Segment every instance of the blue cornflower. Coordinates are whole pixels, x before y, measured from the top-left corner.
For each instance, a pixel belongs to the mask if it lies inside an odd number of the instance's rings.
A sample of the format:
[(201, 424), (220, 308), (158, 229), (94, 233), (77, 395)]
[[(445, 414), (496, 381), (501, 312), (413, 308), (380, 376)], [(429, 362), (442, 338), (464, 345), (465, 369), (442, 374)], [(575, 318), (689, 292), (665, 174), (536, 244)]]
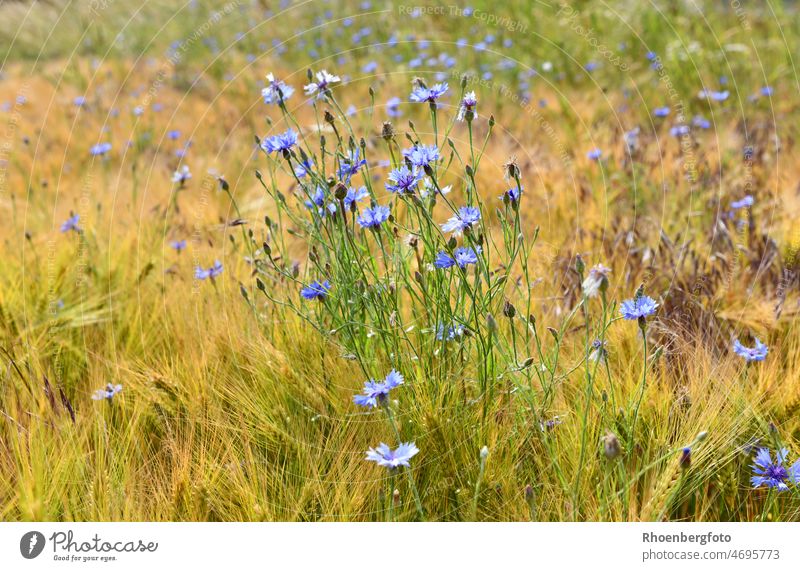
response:
[(429, 196), (437, 194), (445, 195), (450, 193), (452, 189), (452, 185), (446, 185), (446, 186), (437, 188), (431, 179), (425, 178), (423, 182), (423, 187), (420, 191), (420, 195), (422, 198), (426, 198)]
[(393, 97), (387, 101), (386, 104), (387, 113), (389, 117), (398, 117), (402, 115), (402, 113), (399, 108), (402, 101), (399, 97)]
[(689, 126), (680, 124), (673, 126), (670, 130), (670, 134), (675, 137), (681, 137), (689, 134), (690, 130)]
[(599, 160), (602, 156), (602, 150), (598, 148), (597, 148), (590, 150), (587, 154), (587, 158), (591, 160)]
[(762, 96), (769, 97), (773, 94), (774, 91), (772, 87), (768, 86), (767, 86), (760, 88), (760, 93)]
[(512, 205), (517, 205), (521, 197), (522, 189), (516, 187), (512, 187), (507, 190), (499, 197), (503, 202), (508, 203)]
[(80, 218), (78, 214), (72, 214), (66, 221), (62, 223), (60, 229), (63, 234), (71, 230), (80, 233), (81, 229), (78, 224)]
[(94, 144), (90, 149), (90, 154), (93, 156), (102, 156), (109, 152), (112, 147), (111, 143), (105, 142), (104, 143)]
[(479, 208), (475, 207), (466, 206), (460, 208), (457, 214), (449, 219), (446, 223), (441, 226), (443, 232), (451, 232), (456, 236), (460, 235), (464, 231), (471, 228), (473, 224), (478, 222), (481, 216)]
[(187, 180), (191, 179), (192, 175), (188, 166), (189, 165), (182, 165), (181, 168), (175, 171), (172, 176), (172, 182), (177, 183), (183, 186)]
[(388, 176), (388, 181), (385, 185), (388, 191), (403, 194), (413, 194), (417, 189), (420, 181), (423, 177), (422, 173), (418, 171), (416, 167), (409, 168), (405, 165), (391, 171)]
[(305, 200), (305, 205), (310, 209), (315, 206), (321, 208), (325, 205), (325, 190), (321, 186), (317, 185), (313, 194), (310, 195), (310, 199)]
[(419, 145), (414, 145), (412, 148), (403, 150), (403, 156), (415, 167), (422, 168), (436, 162), (440, 157), (439, 149), (435, 146)]
[(167, 136), (170, 140), (175, 140), (179, 139), (181, 135), (181, 131), (179, 130), (172, 130), (168, 131)]
[(737, 210), (743, 208), (752, 206), (754, 203), (754, 199), (751, 195), (747, 195), (740, 200), (731, 203), (731, 209)]
[(299, 178), (304, 178), (313, 167), (315, 165), (311, 159), (306, 159), (297, 165), (294, 170), (295, 175)]
[(757, 338), (755, 340), (755, 346), (752, 348), (745, 347), (738, 339), (733, 341), (733, 351), (739, 356), (745, 359), (748, 363), (756, 361), (763, 361), (766, 357), (768, 353), (768, 347)]
[(410, 95), (410, 101), (422, 103), (425, 102), (433, 103), (445, 93), (449, 88), (447, 82), (438, 83), (429, 88), (421, 84), (415, 86)]
[(788, 449), (784, 448), (777, 452), (775, 462), (773, 463), (770, 450), (766, 448), (760, 448), (757, 453), (752, 467), (754, 475), (751, 478), (751, 482), (755, 488), (765, 485), (769, 488), (776, 488), (780, 491), (785, 491), (789, 489), (787, 483), (788, 482), (796, 484), (800, 483), (800, 460), (796, 461), (792, 466), (788, 467), (784, 466), (788, 453)]
[(265, 138), (261, 143), (261, 148), (267, 153), (287, 151), (297, 144), (298, 140), (298, 135), (293, 129), (289, 128), (285, 133)]
[(628, 320), (635, 320), (642, 319), (655, 313), (658, 304), (651, 298), (645, 295), (641, 295), (634, 298), (634, 299), (623, 301), (620, 308), (621, 315)]
[(654, 109), (653, 114), (657, 117), (665, 117), (669, 115), (670, 113), (670, 108), (667, 106), (662, 106), (664, 107), (659, 107)]
[(328, 213), (332, 214), (336, 212), (337, 208), (335, 203), (331, 202), (326, 205), (326, 196), (325, 191), (322, 186), (317, 185), (314, 192), (310, 197), (311, 198), (304, 201), (307, 208), (312, 209), (316, 207), (319, 215), (323, 217)]
[(593, 350), (591, 354), (589, 355), (589, 359), (594, 362), (604, 362), (608, 355), (607, 342), (600, 339), (595, 339), (591, 346)]
[(304, 87), (306, 95), (311, 95), (316, 94), (319, 99), (330, 89), (331, 84), (336, 83), (341, 81), (340, 77), (329, 73), (325, 69), (315, 73), (315, 81), (313, 81)]
[(404, 384), (403, 376), (393, 368), (382, 382), (371, 379), (366, 381), (362, 390), (362, 394), (358, 394), (353, 397), (355, 404), (369, 408), (373, 408), (384, 403), (392, 389)]
[(218, 276), (223, 272), (223, 267), (222, 263), (218, 260), (216, 260), (213, 265), (207, 269), (204, 269), (198, 265), (195, 269), (195, 278), (199, 280), (212, 279), (212, 280)]
[(184, 240), (180, 240), (172, 241), (169, 246), (178, 252), (180, 252), (186, 248), (187, 243), (185, 239)]
[(698, 93), (698, 97), (702, 99), (710, 99), (716, 101), (723, 101), (727, 99), (730, 94), (728, 90), (720, 91), (716, 91), (704, 89)]
[(436, 331), (436, 339), (440, 341), (450, 341), (455, 339), (464, 335), (465, 327), (460, 324), (455, 324), (447, 326), (443, 324), (439, 324)]
[(340, 166), (338, 172), (338, 177), (348, 183), (352, 176), (358, 172), (360, 168), (366, 164), (366, 160), (360, 158), (360, 149), (355, 150), (350, 152), (348, 157), (344, 158), (340, 161)]
[(379, 465), (390, 469), (394, 469), (400, 466), (409, 467), (409, 460), (419, 452), (414, 442), (409, 443), (401, 443), (396, 450), (392, 451), (387, 444), (381, 443), (376, 449), (370, 448), (366, 454), (366, 459), (375, 462)]
[(91, 398), (94, 400), (112, 400), (115, 395), (122, 391), (122, 384), (113, 385), (109, 383), (104, 389), (98, 389), (93, 393)]
[(350, 187), (347, 191), (345, 198), (343, 199), (344, 205), (347, 210), (355, 210), (355, 204), (369, 197), (369, 193), (365, 186), (361, 186), (360, 188)]
[(262, 96), (265, 104), (278, 104), (289, 99), (294, 94), (294, 88), (288, 85), (281, 80), (276, 80), (273, 74), (269, 73), (266, 77), (267, 82), (267, 86), (262, 89)]
[(300, 293), (302, 297), (308, 300), (324, 300), (328, 295), (331, 288), (330, 281), (326, 280), (322, 282), (315, 281), (300, 290)]
[(84, 106), (86, 102), (86, 98), (83, 96), (78, 96), (74, 98), (73, 103), (75, 106), (80, 107)]
[(438, 252), (434, 262), (434, 267), (441, 269), (446, 269), (456, 265), (463, 269), (470, 264), (476, 264), (478, 260), (478, 255), (481, 251), (480, 245), (475, 248), (463, 247), (457, 248), (454, 252), (454, 257), (443, 251)]
[(701, 116), (695, 116), (692, 121), (692, 125), (699, 128), (704, 129), (709, 129), (711, 125), (708, 120)]
[(681, 469), (686, 470), (690, 468), (691, 464), (691, 447), (687, 446), (682, 449), (680, 458), (679, 459), (679, 465)]
[(477, 117), (476, 111), (477, 99), (474, 91), (472, 91), (464, 94), (458, 111), (457, 120), (462, 121), (466, 119), (470, 121)]
[(377, 205), (372, 208), (365, 208), (362, 213), (357, 219), (359, 225), (364, 228), (377, 228), (390, 217), (390, 206), (385, 206)]
[(640, 134), (640, 129), (638, 126), (626, 132), (623, 135), (623, 139), (626, 146), (629, 151), (633, 151), (637, 147), (639, 134)]

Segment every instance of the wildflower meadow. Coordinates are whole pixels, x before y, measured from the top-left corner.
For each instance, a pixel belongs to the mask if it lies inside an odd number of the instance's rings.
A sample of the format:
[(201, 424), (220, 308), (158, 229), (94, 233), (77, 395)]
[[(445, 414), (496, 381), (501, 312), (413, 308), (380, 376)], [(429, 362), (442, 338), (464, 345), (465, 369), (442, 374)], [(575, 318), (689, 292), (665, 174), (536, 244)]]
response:
[(0, 516), (4, 521), (800, 521), (800, 172), (797, 165), (800, 112), (796, 63), (800, 14), (795, 3), (643, 2), (404, 2), (381, 0), (166, 2), (3, 2), (0, 6), (0, 204), (4, 253), (0, 271)]

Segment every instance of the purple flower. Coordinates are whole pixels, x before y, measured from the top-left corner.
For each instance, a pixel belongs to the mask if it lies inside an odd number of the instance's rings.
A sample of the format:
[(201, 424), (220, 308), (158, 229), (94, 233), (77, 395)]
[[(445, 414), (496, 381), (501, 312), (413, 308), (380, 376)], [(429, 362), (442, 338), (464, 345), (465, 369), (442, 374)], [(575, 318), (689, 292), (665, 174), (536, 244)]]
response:
[(327, 279), (323, 282), (315, 281), (301, 289), (300, 293), (302, 297), (308, 300), (324, 300), (328, 295), (331, 288), (331, 284)]
[(760, 487), (764, 485), (769, 488), (776, 488), (780, 491), (785, 491), (789, 489), (787, 483), (790, 482), (796, 484), (800, 483), (800, 460), (796, 461), (792, 466), (788, 467), (784, 466), (788, 453), (788, 449), (784, 448), (777, 452), (775, 462), (773, 463), (770, 450), (766, 448), (760, 448), (757, 453), (752, 467), (754, 475), (751, 478), (752, 485), (756, 488)]
[(172, 241), (169, 246), (178, 252), (180, 252), (185, 249), (187, 244), (186, 240), (182, 240), (178, 241)]
[(637, 126), (623, 134), (623, 139), (626, 146), (629, 152), (634, 150), (637, 147), (640, 128)]
[(477, 264), (478, 259), (478, 255), (481, 251), (480, 245), (475, 248), (459, 247), (454, 252), (454, 257), (443, 251), (439, 251), (434, 261), (434, 267), (441, 269), (446, 269), (456, 265), (463, 269), (470, 264)]
[(606, 358), (608, 354), (607, 346), (607, 342), (600, 339), (595, 339), (591, 346), (593, 350), (589, 357), (590, 361), (597, 362), (603, 362)]
[(588, 159), (597, 161), (598, 160), (602, 157), (602, 150), (598, 148), (596, 148), (591, 150), (587, 153), (587, 157)]
[(692, 121), (692, 125), (705, 130), (710, 128), (711, 124), (708, 120), (701, 116), (695, 116)]
[(731, 209), (737, 210), (743, 208), (752, 206), (754, 203), (754, 199), (751, 195), (747, 195), (740, 200), (731, 203)]
[(382, 443), (376, 448), (370, 448), (366, 454), (366, 459), (375, 462), (379, 465), (390, 469), (394, 469), (400, 466), (409, 467), (409, 460), (419, 452), (414, 442), (409, 443), (401, 443), (396, 450), (392, 451), (387, 444)]
[(423, 176), (415, 167), (410, 169), (405, 165), (391, 171), (388, 176), (388, 181), (385, 185), (387, 190), (400, 194), (412, 194), (416, 191)]
[(630, 300), (623, 301), (620, 308), (621, 314), (626, 320), (635, 320), (642, 319), (653, 314), (658, 306), (658, 305), (651, 297), (644, 295), (642, 295)]
[(662, 106), (664, 107), (659, 107), (654, 109), (653, 114), (657, 117), (665, 117), (669, 115), (670, 113), (670, 108), (666, 106)]
[(448, 85), (445, 81), (444, 83), (438, 83), (429, 88), (421, 84), (415, 86), (410, 95), (410, 100), (414, 102), (422, 103), (426, 102), (433, 103), (445, 93), (448, 91)]
[(366, 160), (360, 158), (360, 152), (357, 148), (355, 151), (351, 151), (348, 157), (341, 160), (340, 166), (338, 172), (338, 177), (348, 183), (353, 175), (357, 173), (362, 166), (366, 164)]
[(402, 113), (399, 108), (402, 101), (399, 97), (393, 97), (386, 102), (386, 107), (388, 116), (396, 118), (402, 115)]
[(499, 198), (504, 202), (512, 205), (516, 205), (519, 201), (521, 197), (522, 189), (515, 187), (511, 187), (502, 194)]
[(698, 93), (698, 97), (702, 99), (710, 99), (714, 101), (723, 101), (727, 99), (730, 94), (728, 90), (720, 91), (716, 91), (704, 89)]
[(421, 168), (436, 162), (440, 157), (439, 149), (436, 146), (416, 145), (411, 148), (403, 150), (403, 156), (415, 167)]
[(306, 159), (297, 165), (294, 170), (295, 175), (299, 178), (304, 178), (313, 167), (315, 165), (311, 159)]
[(112, 147), (111, 143), (105, 142), (94, 145), (90, 148), (90, 154), (93, 156), (102, 156), (106, 154), (110, 151)]
[(113, 385), (109, 383), (104, 389), (98, 389), (93, 393), (91, 398), (94, 400), (110, 400), (123, 389), (121, 384)]
[(382, 382), (371, 379), (365, 382), (362, 393), (358, 394), (353, 397), (354, 403), (362, 407), (373, 408), (384, 403), (392, 389), (404, 384), (403, 376), (393, 368)]
[(297, 144), (298, 140), (298, 135), (293, 129), (289, 128), (285, 133), (265, 138), (261, 143), (261, 148), (270, 155), (273, 152), (280, 152), (287, 151)]
[(670, 130), (670, 135), (675, 137), (679, 137), (687, 135), (690, 133), (690, 128), (686, 125), (680, 124), (673, 126)]
[(180, 136), (181, 134), (180, 130), (172, 130), (168, 131), (167, 136), (170, 140), (176, 140), (181, 137)]
[(481, 217), (479, 208), (466, 206), (459, 209), (458, 213), (441, 226), (443, 232), (451, 232), (456, 236), (460, 235), (464, 231), (471, 228), (473, 224), (478, 222)]
[(216, 260), (213, 265), (207, 269), (204, 269), (198, 265), (195, 269), (195, 278), (199, 280), (212, 279), (212, 280), (218, 276), (223, 272), (223, 267), (222, 263), (218, 260)]
[(452, 189), (452, 185), (448, 185), (443, 187), (436, 188), (436, 186), (431, 179), (425, 178), (423, 182), (423, 188), (420, 192), (420, 196), (423, 198), (436, 194), (445, 195), (450, 193)]
[(71, 230), (80, 233), (81, 229), (78, 224), (80, 218), (78, 214), (72, 214), (66, 221), (62, 223), (60, 229), (63, 234)]
[(472, 91), (464, 94), (458, 111), (457, 120), (462, 121), (466, 119), (469, 121), (473, 120), (477, 116), (475, 111), (477, 103), (477, 99), (474, 91)]
[(189, 165), (182, 165), (182, 167), (174, 172), (172, 176), (172, 182), (177, 183), (183, 186), (187, 180), (191, 179), (192, 175), (188, 166)]
[(276, 80), (273, 74), (269, 73), (266, 77), (267, 81), (267, 86), (262, 89), (262, 97), (265, 104), (278, 104), (289, 99), (294, 94), (294, 88), (293, 88), (280, 80)]
[(357, 219), (358, 224), (362, 227), (376, 229), (390, 217), (390, 207), (378, 205), (371, 208), (365, 208)]
[(682, 450), (681, 455), (679, 459), (679, 465), (681, 469), (685, 470), (691, 467), (691, 447), (686, 446)]
[(316, 92), (318, 99), (328, 92), (331, 84), (340, 82), (341, 81), (340, 77), (329, 73), (325, 70), (321, 70), (315, 74), (316, 81), (313, 81), (304, 87), (306, 95), (314, 95)]
[(747, 363), (758, 361), (763, 361), (766, 357), (768, 353), (768, 347), (757, 338), (755, 340), (755, 346), (752, 348), (745, 347), (738, 339), (733, 341), (733, 351), (739, 356), (745, 359)]
[(324, 188), (318, 185), (310, 198), (304, 201), (306, 207), (312, 210), (316, 208), (319, 215), (323, 217), (328, 213), (334, 214), (337, 210), (337, 205), (333, 202), (329, 202), (326, 206), (326, 194)]
[(349, 210), (355, 210), (355, 204), (369, 197), (369, 193), (365, 186), (359, 187), (361, 188), (350, 187), (347, 191), (346, 195), (343, 201), (345, 208)]
[(463, 336), (465, 329), (463, 325), (459, 324), (455, 324), (447, 326), (443, 324), (439, 324), (436, 331), (436, 339), (439, 341), (450, 341), (462, 336)]

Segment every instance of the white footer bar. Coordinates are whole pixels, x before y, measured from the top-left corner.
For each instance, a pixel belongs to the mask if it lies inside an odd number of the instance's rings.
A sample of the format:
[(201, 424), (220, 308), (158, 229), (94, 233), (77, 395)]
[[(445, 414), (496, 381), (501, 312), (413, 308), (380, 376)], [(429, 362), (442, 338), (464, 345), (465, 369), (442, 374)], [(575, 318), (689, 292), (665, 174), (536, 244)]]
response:
[(693, 523), (689, 524), (597, 523), (408, 523), (404, 524), (356, 523), (42, 523), (0, 523), (0, 569), (79, 569), (88, 567), (115, 570), (190, 569), (189, 564), (201, 569), (364, 569), (384, 571), (433, 568), (467, 570), (510, 569), (560, 569), (586, 565), (602, 569), (692, 568), (703, 569), (800, 568), (800, 524), (776, 523)]

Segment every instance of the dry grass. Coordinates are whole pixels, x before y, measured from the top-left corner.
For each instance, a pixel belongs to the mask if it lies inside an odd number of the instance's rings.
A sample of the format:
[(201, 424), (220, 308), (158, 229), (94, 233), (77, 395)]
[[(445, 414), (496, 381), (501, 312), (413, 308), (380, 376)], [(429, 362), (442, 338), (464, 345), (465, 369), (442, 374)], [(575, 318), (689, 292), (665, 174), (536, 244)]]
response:
[[(185, 88), (193, 75), (181, 67), (161, 86), (158, 62), (112, 56), (95, 70), (86, 54), (32, 62), (21, 59), (5, 64), (0, 102), (26, 94), (27, 104), (11, 107), (0, 200), (6, 254), (0, 272), (0, 343), (4, 363), (0, 399), (0, 520), (372, 520), (386, 517), (382, 498), (391, 485), (401, 489), (400, 519), (417, 517), (408, 487), (363, 460), (364, 450), (391, 436), (380, 414), (364, 414), (351, 404), (364, 376), (336, 345), (292, 314), (255, 296), (241, 227), (227, 224), (239, 216), (205, 171), (224, 172), (249, 229), (261, 236), (264, 215), (275, 216), (253, 173), (265, 163), (252, 149), (253, 137), (269, 130), (254, 81), (271, 69), (297, 86), (305, 73), (279, 57), (259, 61), (231, 82), (207, 76), (192, 90)], [(622, 432), (626, 410), (637, 394), (641, 373), (641, 346), (635, 325), (616, 324), (609, 332), (611, 380), (601, 374), (588, 421), (590, 455), (576, 487), (582, 426), (583, 380), (581, 327), (566, 332), (559, 383), (549, 412), (563, 423), (545, 432), (524, 401), (503, 389), (484, 418), (478, 399), (462, 402), (462, 389), (475, 393), (471, 367), (442, 386), (421, 382), (438, 374), (420, 365), (399, 397), (401, 432), (421, 448), (412, 470), (429, 519), (749, 520), (764, 517), (800, 520), (800, 501), (794, 492), (766, 510), (766, 494), (748, 487), (750, 459), (742, 448), (776, 437), (800, 454), (800, 329), (796, 328), (799, 194), (795, 126), (787, 126), (779, 161), (770, 142), (786, 121), (797, 121), (796, 101), (776, 98), (755, 110), (747, 139), (735, 113), (716, 117), (716, 131), (701, 132), (688, 155), (663, 125), (642, 133), (635, 165), (625, 153), (620, 134), (639, 122), (640, 110), (660, 103), (650, 85), (626, 99), (616, 91), (603, 100), (585, 85), (562, 86), (563, 110), (547, 85), (535, 85), (531, 100), (548, 99), (548, 108), (522, 106), (497, 92), (497, 84), (478, 87), (481, 114), (494, 113), (497, 123), (477, 181), (489, 202), (503, 191), (502, 164), (516, 155), (526, 185), (523, 224), (541, 229), (530, 268), (536, 278), (534, 310), (543, 327), (558, 325), (580, 295), (573, 256), (613, 266), (611, 298), (628, 298), (641, 281), (664, 302), (650, 333), (659, 350), (641, 409), (641, 439), (613, 463), (603, 458), (599, 438), (608, 430)], [(386, 96), (406, 93), (410, 73), (354, 80), (342, 96), (361, 110), (369, 108), (368, 85)], [(178, 214), (168, 210), (178, 145), (165, 136), (173, 128), (193, 142), (187, 160), (196, 176), (178, 196)], [(758, 204), (739, 235), (715, 227), (718, 210), (741, 196), (747, 182)], [(761, 336), (771, 346), (768, 360), (747, 368), (728, 350), (732, 334)], [(384, 113), (354, 117), (376, 155), (385, 153), (379, 134)], [(226, 273), (215, 284), (192, 281), (192, 269), (222, 259)], [(491, 449), (476, 515), (470, 512), (481, 446)], [(154, 84), (163, 112), (148, 108), (138, 123), (129, 111)], [(115, 147), (110, 159), (90, 159), (87, 150), (105, 128)], [(709, 437), (693, 450), (691, 470), (681, 471), (677, 452), (703, 429)], [(113, 404), (91, 401), (91, 392), (111, 381), (125, 387)], [(80, 213), (84, 235), (58, 233), (70, 211)], [(594, 146), (605, 150), (603, 167), (584, 156)], [(743, 163), (740, 154), (747, 143), (758, 149), (753, 162)], [(314, 125), (312, 109), (297, 108), (301, 125)], [(90, 100), (80, 116), (71, 99), (86, 93)], [(466, 144), (466, 130), (456, 127), (451, 136), (460, 149)], [(178, 255), (167, 243), (189, 238), (188, 250)], [(683, 177), (689, 159), (697, 169), (694, 183)], [(302, 264), (307, 254), (299, 243), (293, 251)], [(253, 306), (243, 300), (239, 284), (249, 291)], [(475, 139), (483, 140), (487, 125), (479, 124)]]

